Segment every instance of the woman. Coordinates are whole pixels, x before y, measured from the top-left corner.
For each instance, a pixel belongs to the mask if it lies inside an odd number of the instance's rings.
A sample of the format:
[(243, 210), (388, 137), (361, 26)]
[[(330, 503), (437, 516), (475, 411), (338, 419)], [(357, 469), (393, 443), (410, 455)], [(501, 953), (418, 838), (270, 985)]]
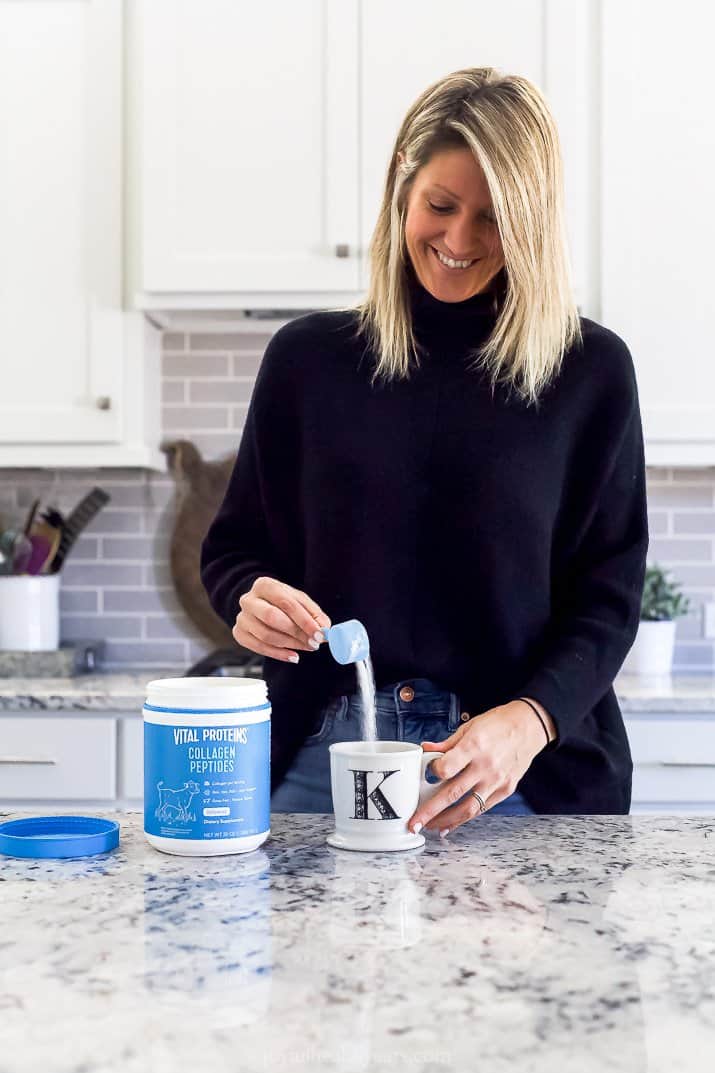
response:
[(265, 350), (228, 492), (202, 546), (202, 577), (210, 599), (242, 645), (263, 655), (273, 710), (273, 811), (331, 811), (328, 745), (358, 737), (355, 668), (336, 665), (322, 641), (320, 627), (355, 617), (367, 626), (378, 689), (379, 737), (414, 741), (445, 754), (430, 765), (443, 785), (410, 819), (410, 827), (446, 832), (485, 812), (628, 813), (633, 761), (612, 684), (637, 630), (648, 540), (642, 432), (632, 357), (621, 338), (577, 312), (570, 285), (558, 134), (543, 96), (528, 80), (481, 67), (455, 72), (428, 88), (408, 110), (390, 160), (383, 201), (370, 248), (371, 277), (367, 299), (357, 308), (306, 314), (280, 328)]

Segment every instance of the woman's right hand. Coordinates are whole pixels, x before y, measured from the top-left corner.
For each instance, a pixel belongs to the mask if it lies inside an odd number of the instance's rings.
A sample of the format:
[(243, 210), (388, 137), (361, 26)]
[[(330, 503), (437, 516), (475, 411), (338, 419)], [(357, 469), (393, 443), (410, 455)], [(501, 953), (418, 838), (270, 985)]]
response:
[(319, 628), (332, 626), (330, 619), (307, 594), (271, 577), (259, 577), (253, 584), (250, 590), (239, 599), (240, 610), (232, 631), (233, 636), (240, 645), (261, 655), (280, 660), (297, 663), (299, 659), (298, 650), (315, 651), (325, 639)]

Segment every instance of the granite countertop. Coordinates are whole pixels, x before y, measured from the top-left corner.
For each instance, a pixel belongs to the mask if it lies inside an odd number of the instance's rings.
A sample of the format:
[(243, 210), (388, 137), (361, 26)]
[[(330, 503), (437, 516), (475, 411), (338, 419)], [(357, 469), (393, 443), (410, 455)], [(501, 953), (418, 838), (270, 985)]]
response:
[[(103, 672), (66, 678), (0, 678), (0, 710), (28, 709), (58, 711), (140, 711), (145, 698), (147, 683), (155, 678), (180, 676), (176, 667), (126, 672)], [(622, 674), (616, 679), (615, 688), (623, 713), (652, 712), (715, 712), (715, 675), (706, 674), (692, 675), (677, 675), (650, 678)]]
[[(121, 711), (140, 710), (146, 698), (147, 683), (159, 678), (180, 677), (182, 673), (176, 668), (159, 667), (151, 670), (91, 673), (62, 678), (0, 678), (0, 709), (31, 709), (63, 711)], [(240, 677), (240, 671), (235, 668), (235, 675)]]
[[(145, 842), (139, 813), (101, 812), (121, 822), (120, 847), (99, 857), (57, 861), (0, 860), (0, 1073), (201, 1073), (206, 1070), (425, 1071), (481, 1070), (492, 1073), (704, 1073), (715, 1050), (715, 919), (713, 908), (715, 822), (698, 817), (606, 816), (491, 816), (470, 822), (443, 841), (430, 836), (422, 849), (405, 853), (360, 854), (331, 849), (324, 842), (333, 817), (275, 814), (270, 839), (255, 853), (214, 858), (185, 858), (161, 854)], [(3, 812), (0, 819), (18, 818), (27, 812)]]

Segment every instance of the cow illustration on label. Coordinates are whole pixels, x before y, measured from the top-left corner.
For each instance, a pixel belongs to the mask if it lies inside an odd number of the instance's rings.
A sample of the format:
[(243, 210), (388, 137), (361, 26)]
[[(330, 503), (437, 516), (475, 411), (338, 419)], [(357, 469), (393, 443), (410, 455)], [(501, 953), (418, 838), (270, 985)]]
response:
[(200, 791), (199, 785), (193, 780), (184, 782), (183, 786), (178, 788), (164, 787), (163, 779), (156, 785), (159, 797), (159, 804), (155, 812), (156, 818), (164, 822), (169, 822), (174, 819), (184, 822), (197, 819), (195, 814), (189, 812), (189, 807), (192, 800)]
[[(354, 780), (354, 799), (355, 811), (352, 818), (357, 819), (393, 820), (400, 818), (383, 791), (382, 787), (390, 776), (396, 774), (399, 769), (385, 771), (383, 770), (348, 768), (353, 772)], [(377, 774), (383, 776), (368, 794), (368, 774)], [(378, 812), (377, 816), (368, 814), (368, 801), (372, 802), (374, 809)]]

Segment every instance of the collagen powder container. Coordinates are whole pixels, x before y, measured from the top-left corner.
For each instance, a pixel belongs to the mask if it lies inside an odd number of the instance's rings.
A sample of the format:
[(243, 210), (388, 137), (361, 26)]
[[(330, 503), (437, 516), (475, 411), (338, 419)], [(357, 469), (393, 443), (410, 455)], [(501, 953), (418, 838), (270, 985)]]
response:
[(270, 708), (265, 680), (233, 677), (181, 677), (150, 681), (144, 706), (144, 831), (148, 842), (158, 850), (174, 854), (204, 856), (248, 852), (263, 844), (270, 831)]

